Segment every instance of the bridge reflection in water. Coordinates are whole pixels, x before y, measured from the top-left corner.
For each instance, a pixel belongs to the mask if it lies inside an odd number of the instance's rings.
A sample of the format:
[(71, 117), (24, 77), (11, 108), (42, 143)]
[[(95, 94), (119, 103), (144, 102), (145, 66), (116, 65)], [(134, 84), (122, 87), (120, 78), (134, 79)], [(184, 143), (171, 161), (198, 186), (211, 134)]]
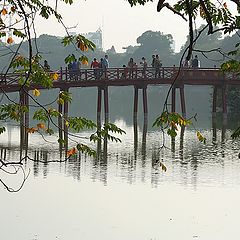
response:
[[(156, 144), (161, 138), (158, 139), (154, 138), (155, 146), (153, 142), (147, 145), (147, 142), (152, 141), (148, 137), (147, 122), (145, 117), (142, 127), (139, 128), (136, 118), (132, 127), (134, 137), (133, 142), (126, 151), (123, 147), (116, 152), (108, 148), (107, 138), (97, 143), (97, 158), (89, 158), (85, 155), (78, 154), (72, 157), (66, 162), (61, 162), (56, 165), (60, 172), (73, 177), (80, 181), (83, 174), (86, 174), (86, 170), (90, 171), (90, 178), (95, 181), (96, 179), (106, 185), (113, 169), (118, 169), (118, 174), (122, 174), (129, 183), (134, 183), (138, 177), (143, 182), (147, 181), (150, 173), (151, 181), (152, 186), (157, 186), (161, 180), (161, 169), (159, 166), (159, 161), (163, 162), (167, 167), (175, 164), (180, 165), (182, 170), (190, 166), (193, 172), (192, 180), (192, 184), (197, 185), (194, 181), (197, 181), (197, 174), (200, 164), (204, 164), (195, 152), (197, 149), (187, 149), (184, 143), (185, 133), (185, 128), (182, 128), (179, 135), (171, 140), (171, 149), (164, 149), (160, 151), (160, 145)], [(32, 168), (35, 177), (42, 176), (46, 178), (51, 170), (52, 165), (50, 166), (51, 162), (61, 160), (61, 155), (64, 159), (65, 154), (64, 150), (56, 151), (47, 150), (39, 148), (37, 149), (22, 144), (20, 151), (18, 147), (11, 146), (10, 141), (8, 146), (0, 146), (0, 158), (5, 161), (22, 158), (27, 154), (32, 158), (33, 162)], [(220, 131), (217, 128), (216, 120), (213, 118), (212, 127), (212, 135), (211, 154), (214, 155), (214, 146), (216, 146), (216, 154), (221, 155), (223, 160), (225, 156), (225, 149), (226, 125), (222, 125)], [(27, 168), (32, 165), (23, 161), (23, 166)], [(220, 137), (220, 143), (216, 141)], [(166, 161), (167, 159), (172, 159), (172, 161)]]

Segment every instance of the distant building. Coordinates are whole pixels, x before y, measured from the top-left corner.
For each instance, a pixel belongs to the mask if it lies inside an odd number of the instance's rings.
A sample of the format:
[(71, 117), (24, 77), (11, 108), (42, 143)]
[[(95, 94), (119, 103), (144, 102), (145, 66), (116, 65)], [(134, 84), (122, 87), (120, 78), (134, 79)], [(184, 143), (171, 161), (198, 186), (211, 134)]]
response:
[(116, 54), (116, 51), (114, 46), (113, 45), (110, 49), (106, 50), (106, 53), (109, 54)]
[(102, 30), (100, 28), (95, 32), (91, 32), (83, 34), (82, 35), (84, 36), (95, 44), (97, 49), (101, 50), (103, 49), (102, 36)]
[(174, 48), (176, 48), (174, 39), (171, 45), (172, 50), (175, 52), (176, 49)]

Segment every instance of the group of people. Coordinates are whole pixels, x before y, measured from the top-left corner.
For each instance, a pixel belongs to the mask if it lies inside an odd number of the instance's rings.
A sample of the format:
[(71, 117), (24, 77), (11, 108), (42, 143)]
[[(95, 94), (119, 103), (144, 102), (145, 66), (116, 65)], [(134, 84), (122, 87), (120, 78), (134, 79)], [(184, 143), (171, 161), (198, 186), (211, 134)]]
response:
[(95, 57), (91, 63), (91, 66), (90, 66), (93, 70), (94, 75), (95, 79), (100, 79), (103, 75), (103, 73), (106, 78), (107, 76), (107, 69), (109, 68), (109, 64), (108, 55), (105, 55), (103, 59), (102, 57), (99, 62)]
[[(109, 64), (108, 55), (106, 55), (98, 61), (95, 57), (91, 63), (91, 69), (93, 69), (93, 72), (95, 79), (99, 79), (103, 77), (107, 79), (107, 69), (109, 68)], [(132, 57), (128, 61), (127, 65), (123, 65), (123, 70), (121, 76), (122, 79), (130, 78), (134, 78), (137, 77), (137, 72), (138, 66), (137, 64)], [(68, 64), (68, 68), (70, 79), (74, 79), (76, 80), (81, 79), (81, 63), (76, 60)], [(153, 53), (152, 57), (152, 61), (149, 67), (153, 68), (149, 71), (152, 71), (156, 79), (157, 78), (161, 77), (161, 72), (162, 62), (158, 54), (154, 55)], [(186, 58), (182, 65), (182, 66), (186, 68), (200, 68), (200, 62), (197, 55), (195, 55), (195, 57), (191, 62), (186, 60)], [(147, 61), (145, 57), (142, 57), (140, 64), (141, 74), (142, 72), (142, 77), (147, 77), (146, 72), (148, 65)], [(50, 67), (47, 61), (48, 60), (44, 60), (44, 64), (43, 66), (45, 70), (50, 71)]]
[(186, 59), (184, 61), (182, 65), (184, 68), (193, 68), (197, 69), (195, 68), (200, 68), (200, 62), (197, 55), (195, 55), (194, 60), (193, 58), (191, 62)]
[[(95, 57), (91, 63), (90, 68), (93, 69), (93, 72), (95, 79), (101, 79), (102, 77), (107, 78), (108, 76), (107, 69), (109, 68), (109, 64), (108, 55), (106, 55), (98, 61)], [(133, 58), (130, 58), (128, 63), (127, 66), (123, 64), (123, 71), (121, 75), (121, 78), (134, 78), (137, 73), (138, 66), (136, 62), (135, 62)], [(67, 69), (68, 67), (69, 76), (71, 80), (76, 80), (81, 79), (81, 62), (76, 60), (68, 64)], [(160, 77), (160, 69), (162, 65), (159, 55), (152, 55), (152, 61), (151, 66), (154, 70), (155, 74), (155, 77)], [(140, 64), (140, 66), (141, 72), (143, 77), (146, 77), (146, 72), (148, 65), (147, 61), (145, 57), (142, 57)], [(44, 60), (44, 64), (43, 66), (45, 70), (50, 71), (50, 67), (47, 61), (48, 60)]]
[[(122, 78), (134, 78), (137, 73), (137, 70), (138, 66), (136, 62), (135, 63), (133, 58), (130, 58), (128, 63), (126, 67), (126, 65), (123, 65), (124, 71), (122, 74)], [(151, 67), (152, 67), (154, 72), (155, 78), (160, 77), (160, 69), (162, 65), (162, 63), (158, 54), (156, 55), (152, 55), (152, 60)], [(146, 77), (146, 72), (148, 65), (147, 61), (145, 57), (142, 57), (140, 64), (141, 69), (142, 77)]]
[(68, 68), (70, 80), (77, 80), (81, 78), (81, 65), (80, 61), (75, 60), (75, 61), (69, 63), (67, 67)]

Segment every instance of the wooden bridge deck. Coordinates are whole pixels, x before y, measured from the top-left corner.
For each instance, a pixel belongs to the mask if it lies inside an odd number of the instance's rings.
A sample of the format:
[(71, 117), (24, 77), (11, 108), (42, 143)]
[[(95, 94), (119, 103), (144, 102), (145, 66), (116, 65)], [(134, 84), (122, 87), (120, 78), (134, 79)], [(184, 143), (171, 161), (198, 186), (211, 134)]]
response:
[[(102, 72), (102, 76), (100, 78), (97, 76), (101, 75), (101, 70), (97, 68), (97, 72), (92, 69), (81, 69), (80, 73), (73, 74), (66, 69), (57, 71), (54, 72), (58, 74), (58, 79), (53, 82), (53, 88), (67, 89), (74, 87), (95, 87), (118, 86), (132, 86), (143, 87), (149, 85), (153, 85), (172, 84), (178, 73), (178, 67), (162, 67), (157, 77), (154, 68), (147, 68), (144, 76), (140, 67), (131, 71), (121, 68), (109, 68), (106, 72)], [(224, 74), (218, 69), (203, 68), (195, 69), (186, 69), (182, 68), (179, 74), (176, 82), (176, 86), (181, 85), (207, 85), (219, 87), (226, 85), (240, 85), (240, 78), (232, 73)], [(14, 92), (20, 89), (18, 82), (21, 75), (10, 73), (5, 76), (0, 74), (0, 87), (2, 91), (9, 92)], [(42, 89), (45, 87), (33, 84), (32, 84), (29, 87), (30, 90), (36, 88)]]

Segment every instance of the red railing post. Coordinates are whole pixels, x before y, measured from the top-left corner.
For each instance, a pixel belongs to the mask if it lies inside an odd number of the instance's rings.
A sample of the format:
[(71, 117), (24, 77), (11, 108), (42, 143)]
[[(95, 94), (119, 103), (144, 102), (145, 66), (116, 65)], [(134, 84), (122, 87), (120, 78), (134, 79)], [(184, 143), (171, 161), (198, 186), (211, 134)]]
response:
[(60, 69), (60, 81), (64, 80), (63, 79), (63, 75), (62, 77), (63, 73), (62, 66)]
[(65, 69), (65, 80), (68, 81), (69, 72), (67, 66)]
[(119, 74), (119, 68), (117, 68), (117, 79), (120, 79)]

